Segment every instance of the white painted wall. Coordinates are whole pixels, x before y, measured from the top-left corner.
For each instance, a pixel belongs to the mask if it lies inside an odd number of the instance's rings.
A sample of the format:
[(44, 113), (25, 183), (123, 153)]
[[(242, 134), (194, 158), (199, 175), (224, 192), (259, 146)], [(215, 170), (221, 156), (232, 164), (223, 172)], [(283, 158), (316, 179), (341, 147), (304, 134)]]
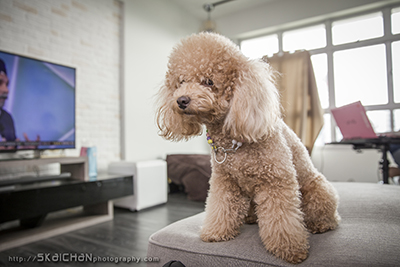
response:
[(124, 0), (124, 71), (124, 77), (123, 120), (124, 134), (122, 151), (125, 151), (123, 159), (130, 161), (148, 160), (158, 158), (165, 158), (166, 154), (181, 153), (209, 153), (209, 148), (204, 136), (195, 138), (187, 142), (175, 143), (165, 140), (158, 136), (158, 129), (155, 122), (155, 96), (163, 81), (167, 68), (168, 57), (173, 47), (182, 38), (197, 31), (201, 22), (196, 19), (181, 8), (170, 1), (160, 0), (145, 1), (141, 0)]

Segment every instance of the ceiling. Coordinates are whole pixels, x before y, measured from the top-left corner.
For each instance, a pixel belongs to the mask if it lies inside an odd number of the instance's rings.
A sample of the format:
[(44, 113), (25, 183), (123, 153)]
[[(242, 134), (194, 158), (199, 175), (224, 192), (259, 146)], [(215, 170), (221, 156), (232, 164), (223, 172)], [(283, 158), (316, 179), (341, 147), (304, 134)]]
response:
[[(263, 5), (267, 4), (273, 1), (278, 1), (276, 0), (233, 0), (235, 1), (228, 2), (215, 6), (215, 9), (211, 13), (211, 19), (217, 19), (224, 16), (239, 12), (245, 9), (252, 8)], [(207, 19), (207, 12), (203, 8), (203, 4), (211, 4), (216, 3), (222, 0), (169, 0), (175, 3), (197, 18), (201, 20)]]

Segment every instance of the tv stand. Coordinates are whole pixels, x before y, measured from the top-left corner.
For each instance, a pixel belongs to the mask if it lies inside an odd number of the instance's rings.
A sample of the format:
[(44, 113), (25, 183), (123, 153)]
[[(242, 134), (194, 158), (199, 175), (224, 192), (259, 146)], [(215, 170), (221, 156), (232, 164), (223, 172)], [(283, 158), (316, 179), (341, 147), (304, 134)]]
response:
[(0, 162), (0, 169), (2, 166), (35, 165), (59, 162), (61, 166), (61, 172), (71, 172), (71, 178), (41, 181), (30, 183), (17, 184), (0, 189), (0, 232), (0, 251), (85, 227), (113, 219), (113, 208), (111, 200), (133, 194), (133, 179), (132, 175), (99, 174), (94, 181), (89, 181), (87, 167), (87, 157), (78, 157), (74, 158), (55, 158), (20, 160)]
[(4, 161), (0, 161), (0, 169), (3, 167), (8, 167), (13, 168), (11, 167), (28, 166), (33, 166), (49, 164), (54, 163), (60, 163), (60, 169), (61, 173), (70, 173), (73, 178), (81, 180), (89, 180), (88, 171), (88, 161), (87, 157), (62, 157), (60, 158), (54, 158), (26, 159), (10, 160)]

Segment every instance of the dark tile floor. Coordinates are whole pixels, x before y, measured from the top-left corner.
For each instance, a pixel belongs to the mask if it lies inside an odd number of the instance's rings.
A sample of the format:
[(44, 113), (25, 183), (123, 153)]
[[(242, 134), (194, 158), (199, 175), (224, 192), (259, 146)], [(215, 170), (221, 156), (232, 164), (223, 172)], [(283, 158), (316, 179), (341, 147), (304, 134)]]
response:
[[(112, 262), (102, 263), (94, 262), (94, 258), (101, 257), (109, 257), (115, 260), (117, 258), (122, 261), (146, 257), (147, 252), (148, 240), (151, 234), (164, 227), (174, 222), (198, 213), (204, 210), (205, 203), (187, 200), (186, 195), (179, 193), (169, 194), (168, 202), (165, 204), (139, 211), (140, 212), (133, 212), (123, 209), (115, 208), (114, 213), (114, 220), (78, 230), (15, 248), (0, 252), (0, 266), (21, 266), (21, 264), (27, 266), (74, 266), (78, 265), (93, 266), (107, 266), (126, 265), (122, 262), (118, 263)], [(73, 259), (83, 254), (93, 256), (92, 260), (88, 259), (80, 263), (81, 258)], [(142, 261), (139, 265), (130, 263), (129, 266), (146, 266)], [(57, 257), (64, 259), (56, 262)], [(25, 260), (22, 263), (16, 262), (20, 260)], [(44, 262), (37, 262), (42, 259)], [(35, 262), (31, 261), (35, 258)]]

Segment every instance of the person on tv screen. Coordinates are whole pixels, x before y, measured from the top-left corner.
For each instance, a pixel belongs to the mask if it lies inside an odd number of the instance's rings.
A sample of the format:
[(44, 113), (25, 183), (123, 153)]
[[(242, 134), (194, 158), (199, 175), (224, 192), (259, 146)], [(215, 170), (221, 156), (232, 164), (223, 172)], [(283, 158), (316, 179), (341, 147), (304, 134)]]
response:
[(1, 141), (15, 141), (16, 139), (15, 128), (13, 119), (10, 113), (3, 109), (5, 102), (8, 97), (9, 90), (8, 89), (9, 80), (8, 79), (6, 68), (4, 61), (0, 59), (0, 129)]
[[(7, 100), (9, 92), (8, 86), (9, 84), (9, 80), (7, 74), (6, 66), (3, 60), (0, 58), (0, 141), (20, 141), (16, 136), (14, 121), (12, 115), (4, 109), (5, 101)], [(34, 149), (36, 146), (24, 146), (18, 148), (30, 149)], [(24, 137), (27, 142), (31, 141), (30, 140), (25, 132)], [(40, 141), (40, 136), (37, 137), (36, 141)], [(15, 147), (7, 147), (7, 149), (12, 149)], [(4, 149), (6, 147), (0, 147)]]

